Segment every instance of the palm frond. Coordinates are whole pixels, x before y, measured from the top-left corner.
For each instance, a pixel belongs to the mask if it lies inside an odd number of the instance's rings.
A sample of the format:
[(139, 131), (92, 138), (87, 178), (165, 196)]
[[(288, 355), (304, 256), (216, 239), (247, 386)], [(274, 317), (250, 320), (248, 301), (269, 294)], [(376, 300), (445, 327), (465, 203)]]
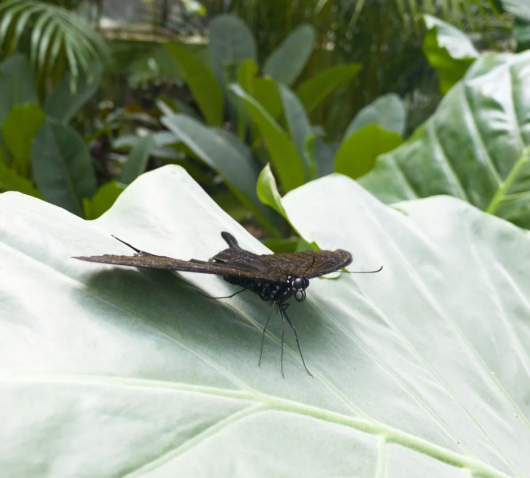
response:
[(79, 73), (87, 68), (89, 64), (95, 61), (106, 62), (109, 57), (109, 50), (104, 40), (85, 20), (75, 13), (59, 6), (44, 1), (28, 0), (5, 0), (0, 3), (0, 50), (8, 55), (17, 50), (26, 53), (34, 69), (41, 78), (53, 72), (59, 72), (66, 63), (74, 81)]

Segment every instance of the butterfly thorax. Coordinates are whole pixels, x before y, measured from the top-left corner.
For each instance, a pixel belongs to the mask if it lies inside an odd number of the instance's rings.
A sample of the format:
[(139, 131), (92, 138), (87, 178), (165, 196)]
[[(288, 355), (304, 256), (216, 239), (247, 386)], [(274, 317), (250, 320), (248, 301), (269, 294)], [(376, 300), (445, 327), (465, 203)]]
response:
[(296, 291), (292, 285), (292, 281), (279, 282), (228, 275), (222, 277), (228, 282), (235, 285), (238, 285), (258, 294), (262, 300), (272, 303), (285, 301), (293, 295)]

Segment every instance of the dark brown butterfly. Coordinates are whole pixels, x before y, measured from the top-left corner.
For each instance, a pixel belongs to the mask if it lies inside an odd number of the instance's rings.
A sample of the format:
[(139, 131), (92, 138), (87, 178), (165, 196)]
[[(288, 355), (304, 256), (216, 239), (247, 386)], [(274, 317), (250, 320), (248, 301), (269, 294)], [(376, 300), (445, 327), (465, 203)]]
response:
[[(220, 275), (229, 283), (240, 286), (244, 288), (229, 296), (223, 297), (209, 297), (215, 299), (230, 298), (247, 290), (257, 293), (261, 299), (277, 306), (278, 311), (283, 322), (281, 340), (281, 369), (283, 377), (283, 355), (284, 329), (286, 321), (293, 330), (301, 358), (306, 371), (311, 375), (306, 366), (300, 347), (296, 330), (286, 313), (288, 299), (294, 296), (296, 301), (303, 302), (307, 296), (305, 290), (309, 285), (309, 279), (340, 270), (352, 263), (352, 255), (345, 250), (327, 251), (306, 251), (302, 252), (258, 255), (241, 248), (235, 238), (226, 231), (220, 234), (229, 247), (218, 253), (207, 262), (194, 259), (187, 261), (153, 254), (142, 251), (117, 238), (115, 238), (135, 251), (134, 256), (112, 255), (81, 257), (74, 258), (84, 261), (117, 265), (202, 273)], [(264, 339), (270, 318), (270, 314), (263, 331), (259, 363), (261, 363)], [(359, 273), (373, 273), (381, 271), (379, 270)]]

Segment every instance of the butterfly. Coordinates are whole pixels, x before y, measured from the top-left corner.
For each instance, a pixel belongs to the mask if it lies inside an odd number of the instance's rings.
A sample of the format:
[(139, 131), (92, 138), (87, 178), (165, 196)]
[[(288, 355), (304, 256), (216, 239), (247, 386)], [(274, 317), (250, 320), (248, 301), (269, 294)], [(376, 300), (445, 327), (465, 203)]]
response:
[[(282, 320), (281, 347), (281, 372), (283, 377), (283, 355), (284, 331), (286, 322), (292, 328), (303, 364), (308, 374), (312, 376), (305, 363), (296, 330), (286, 312), (289, 305), (286, 301), (293, 297), (298, 302), (303, 302), (306, 298), (306, 290), (309, 285), (309, 279), (322, 276), (342, 269), (352, 263), (352, 257), (349, 252), (339, 249), (334, 251), (314, 250), (299, 252), (258, 255), (241, 248), (234, 236), (227, 232), (221, 232), (221, 236), (229, 247), (221, 251), (207, 261), (192, 259), (188, 261), (149, 253), (141, 250), (114, 236), (119, 241), (133, 250), (135, 254), (131, 256), (109, 254), (98, 256), (87, 256), (73, 257), (76, 259), (89, 262), (175, 271), (212, 274), (222, 276), (225, 281), (243, 288), (228, 297), (208, 297), (214, 299), (226, 299), (248, 290), (258, 294), (261, 299), (276, 307)], [(269, 314), (262, 336), (259, 365), (262, 357), (264, 338), (272, 314)], [(382, 267), (378, 270), (355, 273), (375, 273), (381, 271)]]

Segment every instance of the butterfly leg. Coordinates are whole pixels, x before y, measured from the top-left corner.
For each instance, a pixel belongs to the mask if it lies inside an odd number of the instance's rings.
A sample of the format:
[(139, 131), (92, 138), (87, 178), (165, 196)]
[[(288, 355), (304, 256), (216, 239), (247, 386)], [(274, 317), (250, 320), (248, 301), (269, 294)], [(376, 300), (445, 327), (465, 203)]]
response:
[[(282, 312), (280, 312), (281, 316), (283, 312), (283, 315), (289, 324), (292, 329), (294, 333), (298, 349), (305, 369), (310, 376), (313, 377), (313, 376), (309, 371), (305, 363), (305, 362), (300, 346), (298, 337), (297, 332), (294, 326), (288, 317), (286, 313), (286, 310), (289, 305), (288, 303), (284, 304), (279, 304), (279, 308)], [(285, 324), (285, 319), (284, 322)]]
[(215, 297), (204, 294), (200, 292), (198, 293), (205, 297), (208, 298), (217, 300), (218, 299), (228, 299), (233, 297), (238, 294), (247, 290), (247, 288), (245, 288), (241, 290), (234, 293), (234, 294), (227, 296), (219, 297)]
[(285, 378), (283, 367), (283, 363), (284, 343), (285, 321), (285, 319), (283, 311), (283, 305), (278, 302), (277, 304), (279, 313), (283, 323), (282, 323), (281, 344), (281, 373), (283, 378)]
[(260, 352), (259, 362), (258, 366), (260, 367), (261, 363), (263, 348), (264, 344), (264, 340), (266, 332), (272, 313), (272, 307), (271, 307), (269, 315), (264, 328), (263, 330), (262, 337)]

